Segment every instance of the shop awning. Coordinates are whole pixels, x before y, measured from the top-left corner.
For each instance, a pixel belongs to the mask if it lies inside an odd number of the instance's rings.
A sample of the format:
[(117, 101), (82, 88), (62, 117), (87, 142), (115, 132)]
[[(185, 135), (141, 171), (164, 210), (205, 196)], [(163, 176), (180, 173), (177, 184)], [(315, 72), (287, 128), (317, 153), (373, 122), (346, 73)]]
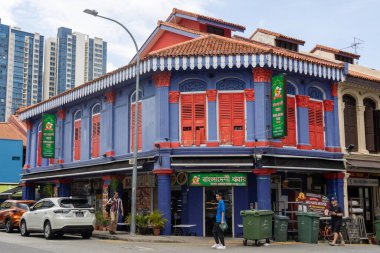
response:
[[(122, 162), (118, 163), (104, 164), (101, 165), (84, 167), (74, 168), (67, 168), (43, 171), (25, 174), (22, 175), (22, 181), (50, 180), (55, 179), (71, 177), (87, 177), (93, 175), (93, 176), (97, 175), (108, 174), (127, 171), (131, 171), (133, 168), (133, 164), (129, 164), (129, 162)], [(141, 170), (143, 167), (143, 161), (139, 161), (137, 169)]]
[(379, 173), (380, 175), (380, 162), (378, 161), (374, 161), (368, 160), (366, 161), (362, 160), (358, 160), (348, 159), (347, 162), (347, 169), (354, 172), (360, 172), (375, 173)]
[(0, 193), (0, 196), (10, 196), (19, 192), (23, 189), (22, 188), (21, 186), (17, 186), (13, 188), (6, 191)]
[(290, 171), (292, 170), (296, 171), (311, 172), (309, 171), (318, 172), (343, 172), (347, 169), (345, 169), (344, 159), (330, 159), (314, 157), (300, 156), (274, 155), (262, 155), (258, 160), (259, 167), (264, 168), (271, 168), (273, 169)]

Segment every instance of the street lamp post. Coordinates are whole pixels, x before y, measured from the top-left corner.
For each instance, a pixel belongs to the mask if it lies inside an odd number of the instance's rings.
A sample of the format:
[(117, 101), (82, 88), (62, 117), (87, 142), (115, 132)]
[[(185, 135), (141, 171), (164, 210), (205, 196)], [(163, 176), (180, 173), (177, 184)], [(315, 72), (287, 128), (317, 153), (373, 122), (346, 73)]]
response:
[(84, 9), (84, 13), (88, 14), (108, 20), (116, 23), (122, 27), (130, 36), (132, 39), (136, 49), (136, 87), (135, 98), (136, 102), (134, 120), (134, 148), (133, 156), (134, 164), (133, 162), (132, 185), (132, 198), (131, 215), (130, 234), (135, 235), (136, 228), (136, 224), (135, 220), (136, 216), (136, 196), (137, 174), (137, 163), (138, 141), (138, 113), (139, 108), (138, 104), (139, 98), (139, 89), (140, 69), (139, 71), (140, 65), (140, 56), (138, 47), (135, 39), (131, 33), (124, 25), (117, 21), (108, 17), (100, 16), (96, 10)]

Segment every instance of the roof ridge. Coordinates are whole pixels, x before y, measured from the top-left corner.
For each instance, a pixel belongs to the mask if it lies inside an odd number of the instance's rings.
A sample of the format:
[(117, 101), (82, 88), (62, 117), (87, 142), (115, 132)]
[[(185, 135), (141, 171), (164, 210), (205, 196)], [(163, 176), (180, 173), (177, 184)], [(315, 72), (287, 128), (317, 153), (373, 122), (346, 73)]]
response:
[(173, 8), (171, 13), (168, 17), (166, 21), (170, 21), (169, 20), (173, 15), (177, 13), (181, 13), (185, 15), (193, 16), (193, 17), (206, 19), (212, 21), (226, 24), (237, 28), (243, 30), (247, 29), (246, 28), (245, 26), (230, 22), (226, 21), (225, 20), (209, 16), (208, 16), (194, 12), (182, 10), (183, 9)]
[(319, 44), (317, 44), (309, 51), (312, 53), (318, 49), (324, 49), (328, 51), (333, 51), (331, 52), (337, 53), (346, 54), (351, 56), (356, 59), (359, 59), (360, 57), (360, 55), (345, 51), (335, 48), (332, 47)]

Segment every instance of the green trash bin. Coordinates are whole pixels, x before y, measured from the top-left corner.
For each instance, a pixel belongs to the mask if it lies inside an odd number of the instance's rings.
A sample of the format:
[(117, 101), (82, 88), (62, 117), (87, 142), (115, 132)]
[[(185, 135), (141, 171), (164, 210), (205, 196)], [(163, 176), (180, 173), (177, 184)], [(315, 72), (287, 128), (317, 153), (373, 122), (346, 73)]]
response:
[(297, 214), (298, 230), (298, 240), (299, 242), (308, 243), (314, 243), (314, 244), (318, 243), (319, 230), (320, 230), (319, 226), (320, 222), (320, 214), (313, 212), (298, 212)]
[(274, 237), (275, 241), (280, 242), (286, 242), (288, 239), (288, 229), (289, 217), (287, 216), (282, 216), (276, 215), (274, 221)]
[(380, 220), (376, 220), (374, 223), (375, 227), (376, 237), (377, 244), (380, 245)]
[(248, 240), (254, 240), (256, 247), (259, 243), (259, 240), (266, 239), (269, 243), (269, 239), (272, 235), (272, 227), (273, 211), (269, 210), (244, 210), (240, 212), (243, 222), (243, 244), (246, 245)]

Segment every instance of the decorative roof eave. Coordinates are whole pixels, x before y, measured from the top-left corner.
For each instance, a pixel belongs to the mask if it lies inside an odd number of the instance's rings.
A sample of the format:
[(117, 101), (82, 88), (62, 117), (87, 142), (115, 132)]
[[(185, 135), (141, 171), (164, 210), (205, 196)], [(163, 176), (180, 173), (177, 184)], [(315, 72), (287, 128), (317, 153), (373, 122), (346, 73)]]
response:
[[(265, 66), (280, 70), (327, 79), (334, 81), (344, 81), (344, 76), (342, 68), (327, 67), (320, 64), (312, 63), (283, 56), (276, 55), (270, 54), (252, 54), (230, 55), (191, 56), (165, 57), (155, 57), (142, 60), (140, 64), (140, 74), (159, 71), (170, 70), (183, 70), (228, 68), (234, 68), (263, 67)], [(136, 74), (136, 65), (130, 65), (108, 74), (94, 81), (75, 88), (69, 91), (45, 101), (19, 111), (19, 116), (20, 120), (25, 120), (40, 114), (60, 107), (91, 94), (110, 88), (121, 82), (134, 79)]]

